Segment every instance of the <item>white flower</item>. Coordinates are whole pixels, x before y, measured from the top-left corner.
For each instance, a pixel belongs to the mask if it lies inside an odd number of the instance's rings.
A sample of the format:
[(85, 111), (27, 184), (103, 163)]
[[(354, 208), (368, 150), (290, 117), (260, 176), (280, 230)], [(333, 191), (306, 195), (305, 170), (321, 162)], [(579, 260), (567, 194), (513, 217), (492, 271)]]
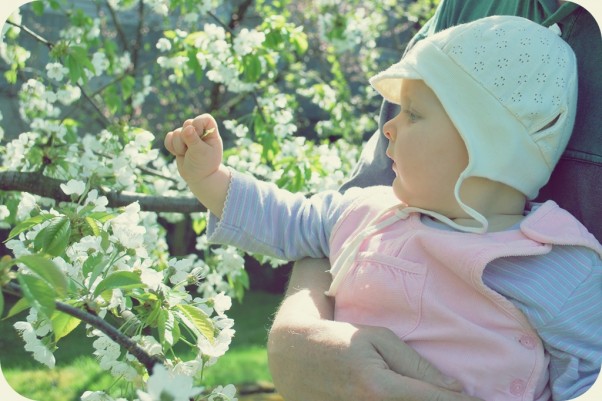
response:
[(80, 99), (81, 95), (81, 90), (79, 87), (71, 85), (67, 85), (61, 89), (57, 93), (58, 101), (63, 104), (67, 106)]
[(224, 29), (224, 28), (214, 24), (207, 24), (204, 26), (204, 30), (207, 34), (210, 41), (216, 41), (218, 40), (225, 41), (226, 37), (226, 33)]
[(116, 362), (111, 369), (111, 374), (116, 377), (122, 377), (129, 381), (132, 381), (138, 377), (136, 370), (126, 362)]
[(222, 292), (213, 297), (213, 303), (214, 303), (213, 307), (216, 312), (219, 316), (223, 316), (225, 311), (229, 310), (232, 306), (232, 302), (231, 297), (226, 295)]
[(68, 184), (60, 184), (60, 187), (65, 194), (68, 195), (74, 195), (72, 194), (79, 196), (83, 194), (85, 190), (86, 186), (85, 182), (77, 180), (71, 180), (66, 183)]
[(117, 58), (114, 63), (114, 73), (117, 74), (121, 74), (126, 70), (132, 65), (131, 57), (130, 53), (126, 51), (123, 55)]
[(237, 401), (237, 398), (235, 398), (236, 393), (236, 389), (234, 385), (230, 384), (224, 387), (220, 385), (213, 390), (211, 395), (209, 396), (208, 401)]
[(185, 376), (180, 374), (170, 373), (163, 365), (157, 364), (153, 369), (153, 373), (149, 378), (147, 382), (147, 391), (136, 390), (141, 401), (162, 401), (166, 400), (175, 401), (188, 401), (190, 397), (194, 397), (202, 391), (202, 388), (196, 388), (192, 387), (193, 383), (193, 378), (189, 376)]
[(157, 290), (161, 285), (163, 281), (163, 273), (155, 270), (151, 268), (143, 268), (141, 272), (141, 281), (148, 287), (152, 290)]
[(114, 399), (103, 391), (85, 391), (82, 395), (80, 399), (82, 401), (114, 401)]
[(64, 77), (64, 75), (68, 73), (70, 71), (60, 63), (50, 63), (46, 65), (47, 74), (50, 79), (53, 79), (57, 81), (62, 81)]
[(109, 66), (109, 61), (104, 52), (95, 52), (92, 57), (92, 61), (91, 61), (94, 67), (96, 76), (100, 76)]
[(169, 0), (144, 0), (144, 3), (148, 4), (153, 10), (156, 13), (162, 16), (167, 16), (169, 11)]
[(35, 360), (53, 369), (55, 365), (55, 357), (49, 349), (45, 347), (41, 340), (37, 336), (33, 327), (29, 322), (15, 322), (14, 327), (22, 337), (25, 342), (25, 350), (32, 353)]
[(10, 212), (7, 206), (3, 205), (0, 205), (0, 220), (4, 220), (10, 216)]
[(144, 239), (144, 235), (146, 231), (145, 227), (136, 226), (132, 226), (121, 224), (122, 225), (112, 224), (113, 228), (113, 232), (119, 241), (124, 247), (128, 248), (135, 249), (143, 245)]
[(224, 355), (227, 351), (231, 342), (232, 338), (235, 334), (235, 330), (228, 328), (221, 330), (218, 336), (214, 339), (212, 344), (207, 338), (203, 336), (199, 336), (197, 341), (197, 345), (202, 354), (205, 356), (213, 358), (218, 358)]
[(92, 203), (95, 206), (92, 212), (102, 212), (106, 211), (106, 207), (108, 204), (108, 200), (106, 196), (102, 196), (98, 197), (98, 190), (94, 189), (88, 193), (85, 203), (85, 205)]
[(244, 269), (244, 260), (236, 248), (230, 246), (218, 248), (213, 251), (217, 256), (220, 262), (219, 269), (225, 273), (228, 273), (238, 271)]
[(234, 40), (233, 44), (233, 48), (237, 55), (242, 56), (246, 55), (250, 53), (256, 48), (260, 46), (265, 40), (265, 34), (254, 30), (250, 31), (248, 28), (243, 28), (238, 35)]
[(171, 50), (171, 42), (166, 38), (160, 38), (157, 43), (156, 46), (156, 47), (159, 51), (164, 52)]
[(35, 208), (36, 204), (36, 198), (32, 195), (24, 191), (21, 195), (21, 199), (19, 204), (17, 208), (17, 220), (24, 220), (30, 217), (31, 211)]
[(173, 372), (177, 374), (181, 374), (187, 376), (194, 376), (197, 372), (201, 370), (203, 366), (202, 362), (198, 360), (190, 360), (192, 361), (180, 362), (173, 368)]
[(139, 345), (151, 356), (156, 355), (161, 355), (163, 352), (161, 344), (153, 337), (151, 336), (145, 336), (140, 339)]

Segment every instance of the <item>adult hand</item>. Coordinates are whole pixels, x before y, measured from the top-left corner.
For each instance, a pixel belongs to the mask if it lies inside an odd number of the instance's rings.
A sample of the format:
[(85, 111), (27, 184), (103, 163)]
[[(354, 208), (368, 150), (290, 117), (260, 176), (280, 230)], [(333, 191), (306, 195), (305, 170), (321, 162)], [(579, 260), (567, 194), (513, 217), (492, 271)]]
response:
[(276, 388), (286, 401), (419, 401), (475, 401), (475, 398), (461, 394), (462, 388), (458, 382), (443, 375), (389, 330), (384, 328), (355, 325), (332, 321), (333, 306), (331, 300), (323, 294), (330, 284), (330, 275), (325, 271), (330, 267), (326, 260), (305, 260), (297, 263), (293, 271), (286, 298), (277, 315), (269, 335), (268, 346), (270, 368)]

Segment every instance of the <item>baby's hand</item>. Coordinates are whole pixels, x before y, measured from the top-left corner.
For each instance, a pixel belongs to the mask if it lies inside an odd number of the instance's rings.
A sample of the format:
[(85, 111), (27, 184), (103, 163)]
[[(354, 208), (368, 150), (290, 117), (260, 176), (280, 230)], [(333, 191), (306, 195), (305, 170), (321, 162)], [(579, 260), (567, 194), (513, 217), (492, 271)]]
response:
[(212, 116), (208, 114), (203, 114), (192, 119), (186, 120), (181, 128), (168, 132), (164, 141), (166, 149), (175, 156), (179, 172), (182, 177), (189, 185), (194, 182), (199, 183), (206, 178), (218, 170), (221, 164), (223, 155), (223, 145), (216, 122)]

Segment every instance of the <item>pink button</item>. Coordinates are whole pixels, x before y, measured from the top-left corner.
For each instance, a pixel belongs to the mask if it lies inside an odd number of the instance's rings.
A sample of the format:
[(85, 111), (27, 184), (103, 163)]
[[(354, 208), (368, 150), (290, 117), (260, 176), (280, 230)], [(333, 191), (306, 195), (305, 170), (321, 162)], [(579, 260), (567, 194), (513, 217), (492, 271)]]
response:
[(510, 389), (511, 394), (515, 395), (516, 396), (520, 396), (524, 393), (526, 388), (526, 384), (524, 380), (517, 379), (511, 382)]
[(519, 342), (522, 346), (530, 350), (532, 350), (536, 347), (537, 343), (537, 341), (533, 336), (529, 335), (524, 335), (520, 337)]

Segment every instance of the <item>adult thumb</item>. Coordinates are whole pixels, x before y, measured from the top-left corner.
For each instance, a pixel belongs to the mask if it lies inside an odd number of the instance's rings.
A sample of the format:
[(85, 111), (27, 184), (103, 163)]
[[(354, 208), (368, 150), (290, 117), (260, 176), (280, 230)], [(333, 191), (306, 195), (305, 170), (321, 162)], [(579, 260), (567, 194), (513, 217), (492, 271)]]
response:
[(462, 384), (457, 380), (443, 374), (411, 347), (402, 341), (393, 332), (387, 331), (381, 337), (381, 341), (375, 342), (374, 345), (391, 370), (403, 376), (415, 379), (419, 381), (428, 383), (441, 388), (459, 392), (463, 390)]

